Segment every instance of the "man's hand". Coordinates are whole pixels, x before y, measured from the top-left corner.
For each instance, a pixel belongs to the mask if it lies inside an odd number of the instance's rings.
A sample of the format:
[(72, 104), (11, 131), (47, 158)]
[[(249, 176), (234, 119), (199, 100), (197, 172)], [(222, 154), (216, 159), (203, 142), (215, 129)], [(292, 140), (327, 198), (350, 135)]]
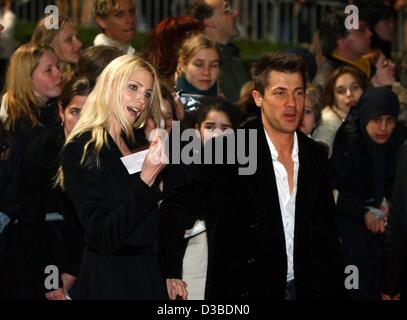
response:
[(59, 289), (46, 293), (45, 295), (48, 300), (67, 300), (66, 296), (65, 296), (67, 293), (65, 289), (63, 288), (59, 288)]
[(381, 293), (381, 299), (384, 300), (400, 300), (400, 293), (397, 294), (393, 296), (387, 294)]
[(377, 234), (378, 233), (384, 233), (385, 229), (385, 221), (382, 219), (377, 219), (375, 215), (370, 211), (369, 211), (365, 214), (364, 219), (367, 229), (373, 233)]
[(170, 300), (174, 300), (178, 297), (179, 297), (183, 300), (187, 300), (188, 293), (186, 289), (187, 285), (185, 281), (178, 279), (166, 279), (167, 289)]

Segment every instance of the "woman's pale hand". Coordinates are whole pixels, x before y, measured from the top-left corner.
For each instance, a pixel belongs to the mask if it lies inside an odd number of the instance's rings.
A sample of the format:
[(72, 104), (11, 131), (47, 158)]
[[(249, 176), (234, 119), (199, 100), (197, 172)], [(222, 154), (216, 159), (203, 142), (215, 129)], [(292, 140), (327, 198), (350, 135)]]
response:
[(168, 159), (165, 153), (165, 144), (160, 136), (157, 136), (156, 139), (151, 142), (149, 150), (143, 163), (141, 172), (140, 177), (147, 185), (152, 186), (159, 173), (161, 172), (168, 162)]

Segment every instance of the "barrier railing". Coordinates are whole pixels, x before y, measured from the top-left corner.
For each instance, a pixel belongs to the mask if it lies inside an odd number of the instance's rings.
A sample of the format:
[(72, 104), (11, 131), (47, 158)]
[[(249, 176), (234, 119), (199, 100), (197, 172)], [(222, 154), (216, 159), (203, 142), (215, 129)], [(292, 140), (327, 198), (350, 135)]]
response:
[[(307, 43), (311, 42), (321, 17), (330, 10), (344, 7), (343, 1), (327, 1), (305, 0), (302, 4), (294, 0), (230, 0), (234, 8), (240, 12), (239, 25), (241, 37), (254, 40), (268, 40), (278, 42), (285, 42), (290, 44)], [(137, 15), (138, 31), (150, 31), (158, 22), (167, 17), (184, 14), (190, 0), (136, 0), (138, 6)], [(47, 5), (56, 3), (52, 0), (16, 0), (13, 5), (19, 19), (26, 21), (36, 21), (43, 15), (44, 9)], [(407, 22), (407, 11), (405, 7), (404, 10), (399, 11), (397, 18), (397, 36), (395, 40), (395, 51), (402, 52), (404, 48), (405, 29), (404, 27)], [(94, 24), (94, 20), (89, 13), (86, 24)], [(82, 4), (87, 1), (94, 0), (82, 0)]]

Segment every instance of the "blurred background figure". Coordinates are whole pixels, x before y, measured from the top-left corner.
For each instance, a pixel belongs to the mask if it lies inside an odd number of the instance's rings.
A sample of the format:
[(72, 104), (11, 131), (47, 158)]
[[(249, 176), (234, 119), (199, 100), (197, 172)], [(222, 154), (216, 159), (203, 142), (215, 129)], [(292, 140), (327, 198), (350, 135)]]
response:
[(318, 125), (321, 119), (321, 96), (319, 91), (316, 87), (308, 86), (306, 91), (305, 98), (305, 102), (303, 115), (299, 125), (299, 129), (305, 134), (309, 137), (313, 137), (311, 136), (315, 129)]
[(70, 80), (73, 76), (76, 66), (79, 61), (82, 44), (78, 37), (76, 28), (75, 27), (69, 18), (62, 16), (59, 19), (59, 29), (50, 29), (46, 27), (47, 21), (47, 17), (45, 17), (39, 21), (35, 28), (31, 38), (31, 42), (38, 45), (47, 45), (53, 48), (61, 64), (61, 69), (64, 73), (64, 81), (66, 82)]
[(221, 53), (216, 43), (205, 36), (201, 34), (198, 34), (186, 39), (180, 48), (177, 68), (176, 81), (176, 91), (183, 90), (183, 93), (190, 94), (197, 94), (205, 96), (217, 96), (219, 92), (218, 88), (219, 82), (221, 59)]
[(89, 47), (82, 51), (79, 61), (78, 66), (76, 73), (79, 76), (85, 76), (90, 78), (96, 81), (97, 79), (104, 69), (111, 61), (120, 56), (124, 53), (119, 49), (114, 47), (108, 46), (100, 45), (98, 46), (93, 46)]
[[(20, 254), (22, 245), (19, 239), (20, 226), (13, 223), (18, 219), (21, 212), (17, 200), (18, 178), (23, 156), (29, 144), (38, 136), (47, 129), (55, 125), (57, 121), (57, 106), (54, 99), (59, 97), (62, 91), (62, 77), (57, 56), (51, 47), (37, 45), (29, 43), (18, 48), (11, 58), (6, 79), (5, 93), (2, 98), (0, 113), (0, 119), (3, 123), (8, 135), (12, 141), (8, 159), (10, 160), (9, 173), (4, 187), (5, 191), (0, 200), (1, 216), (8, 218), (8, 228), (4, 230), (5, 234), (2, 240), (9, 255), (5, 254), (5, 258), (0, 260), (0, 297), (9, 298), (28, 298), (32, 295), (30, 290), (25, 290), (28, 284), (24, 282), (24, 277), (10, 277), (14, 272), (24, 274), (25, 262)], [(15, 261), (10, 265), (5, 265), (9, 261)]]
[(400, 102), (400, 110), (398, 119), (407, 127), (407, 52), (405, 52), (402, 57), (400, 62), (398, 66), (398, 74), (399, 82), (394, 83), (392, 87), (393, 91), (397, 94)]
[(132, 55), (135, 53), (135, 49), (131, 45), (136, 32), (136, 0), (94, 0), (94, 13), (96, 17), (96, 22), (99, 28), (103, 32), (98, 34), (94, 40), (94, 45), (106, 45), (116, 47), (124, 52), (124, 54)]
[(288, 53), (290, 53), (301, 57), (306, 61), (307, 65), (307, 82), (311, 84), (314, 79), (317, 71), (317, 65), (316, 60), (314, 56), (308, 49), (295, 47), (293, 48), (288, 48), (283, 50), (283, 52)]
[(385, 1), (375, 1), (377, 2), (363, 0), (352, 1), (359, 9), (360, 15), (367, 24), (372, 34), (370, 46), (373, 49), (381, 50), (387, 58), (391, 58), (394, 40), (396, 33), (396, 15), (397, 13), (393, 6), (385, 3)]
[(232, 44), (232, 40), (239, 36), (240, 32), (237, 25), (239, 12), (233, 8), (230, 1), (222, 0), (194, 0), (189, 3), (188, 12), (189, 15), (203, 22), (205, 26), (204, 32), (207, 37), (219, 44), (223, 60), (221, 68), (221, 74), (220, 87), (228, 101), (233, 103), (238, 101), (241, 87), (250, 79), (249, 74), (241, 60), (239, 48)]
[(345, 21), (348, 15), (341, 9), (334, 12), (328, 13), (321, 19), (319, 32), (320, 40), (320, 46), (322, 54), (325, 58), (319, 67), (313, 83), (321, 90), (325, 88), (327, 81), (335, 70), (344, 65), (349, 65), (362, 71), (369, 79), (371, 75), (370, 65), (368, 61), (362, 56), (369, 52), (372, 33), (362, 15), (359, 18), (359, 29), (354, 29), (348, 30), (345, 26)]
[(395, 72), (396, 71), (395, 64), (388, 58), (384, 55), (382, 51), (377, 49), (372, 49), (368, 54), (364, 56), (371, 64), (371, 79), (370, 77), (371, 82), (374, 87), (383, 87), (383, 86), (391, 88), (396, 81)]
[(260, 108), (258, 108), (256, 104), (252, 95), (252, 91), (254, 90), (254, 80), (250, 80), (244, 84), (241, 89), (240, 97), (236, 105), (239, 110), (241, 114), (241, 125), (242, 127), (247, 123), (255, 119), (259, 119), (261, 115)]
[(364, 91), (370, 86), (370, 82), (362, 71), (350, 66), (343, 66), (335, 71), (329, 79), (326, 85), (322, 100), (324, 106), (322, 110), (321, 120), (318, 126), (313, 133), (313, 138), (317, 141), (324, 143), (329, 148), (329, 156), (331, 153), (336, 133), (350, 111), (358, 102)]
[(0, 0), (0, 31), (1, 35), (0, 40), (0, 92), (2, 91), (4, 84), (4, 80), (9, 59), (16, 49), (18, 45), (14, 37), (14, 31), (16, 23), (16, 17), (11, 8), (12, 0)]
[(175, 75), (177, 68), (179, 50), (184, 40), (192, 35), (192, 34), (202, 32), (204, 27), (201, 21), (189, 16), (179, 16), (181, 17), (168, 18), (162, 21), (157, 25), (148, 39), (148, 43), (143, 53), (144, 58), (151, 62), (155, 67), (161, 80), (171, 87), (175, 88)]
[(80, 24), (81, 10), (81, 1), (83, 0), (56, 0), (56, 6), (57, 6), (59, 10), (59, 14), (62, 15), (69, 17), (76, 24)]
[[(76, 281), (78, 274), (84, 246), (84, 237), (75, 210), (61, 189), (54, 187), (54, 181), (59, 165), (59, 156), (66, 139), (79, 119), (80, 112), (86, 100), (94, 85), (93, 81), (86, 78), (74, 78), (66, 84), (61, 95), (58, 108), (61, 125), (56, 125), (41, 134), (29, 144), (24, 155), (20, 171), (17, 197), (19, 205), (19, 227), (23, 250), (25, 273), (21, 275), (15, 274), (15, 277), (27, 276), (24, 288), (33, 295), (29, 299), (39, 299), (66, 300), (65, 296), (72, 288)], [(58, 267), (61, 279), (57, 290), (47, 290), (44, 286), (44, 270), (49, 265), (54, 265)]]

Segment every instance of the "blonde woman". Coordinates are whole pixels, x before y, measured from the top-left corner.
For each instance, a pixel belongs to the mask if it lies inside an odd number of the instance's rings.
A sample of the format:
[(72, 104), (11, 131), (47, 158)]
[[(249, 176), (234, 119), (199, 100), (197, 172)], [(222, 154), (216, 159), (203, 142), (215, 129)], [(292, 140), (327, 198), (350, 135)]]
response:
[[(120, 159), (131, 153), (134, 142), (133, 128), (143, 126), (149, 111), (156, 119), (161, 117), (162, 98), (156, 73), (152, 66), (139, 57), (126, 55), (116, 58), (104, 70), (98, 79), (95, 88), (89, 96), (82, 110), (80, 119), (68, 138), (62, 156), (62, 165), (59, 180), (76, 209), (87, 240), (80, 273), (78, 279), (78, 290), (77, 295), (79, 299), (165, 299), (167, 296), (157, 257), (157, 234), (158, 220), (157, 199), (153, 184), (165, 165), (160, 159), (163, 145), (160, 139), (152, 142), (140, 173), (130, 175)], [(170, 297), (174, 297), (178, 284), (168, 281)], [(181, 295), (186, 293), (176, 292)]]
[(61, 67), (64, 71), (64, 79), (69, 80), (73, 75), (72, 70), (79, 61), (82, 44), (78, 37), (76, 28), (70, 20), (66, 17), (60, 15), (59, 20), (59, 29), (53, 29), (47, 28), (47, 21), (48, 17), (45, 17), (38, 22), (31, 38), (31, 42), (35, 44), (39, 44), (51, 46), (55, 51), (61, 63)]
[[(4, 175), (0, 175), (1, 184), (0, 197), (0, 229), (7, 227), (4, 231), (7, 245), (4, 248), (5, 252), (1, 259), (3, 272), (0, 272), (0, 299), (34, 299), (30, 285), (32, 279), (26, 279), (27, 271), (31, 265), (31, 261), (13, 260), (23, 256), (22, 248), (18, 239), (24, 226), (21, 222), (20, 216), (25, 213), (23, 207), (17, 204), (17, 195), (21, 185), (26, 184), (26, 176), (21, 174), (20, 169), (28, 145), (38, 136), (57, 122), (57, 105), (52, 102), (53, 98), (59, 97), (62, 90), (62, 76), (59, 69), (58, 60), (52, 48), (30, 44), (25, 44), (17, 49), (11, 58), (7, 73), (4, 94), (1, 100), (0, 115), (0, 121), (6, 130), (0, 137), (0, 145), (3, 151), (4, 146), (8, 151), (3, 164), (5, 168)], [(20, 220), (18, 224), (13, 224), (16, 219)], [(17, 284), (13, 279), (20, 279)], [(4, 140), (5, 145), (1, 146)]]

